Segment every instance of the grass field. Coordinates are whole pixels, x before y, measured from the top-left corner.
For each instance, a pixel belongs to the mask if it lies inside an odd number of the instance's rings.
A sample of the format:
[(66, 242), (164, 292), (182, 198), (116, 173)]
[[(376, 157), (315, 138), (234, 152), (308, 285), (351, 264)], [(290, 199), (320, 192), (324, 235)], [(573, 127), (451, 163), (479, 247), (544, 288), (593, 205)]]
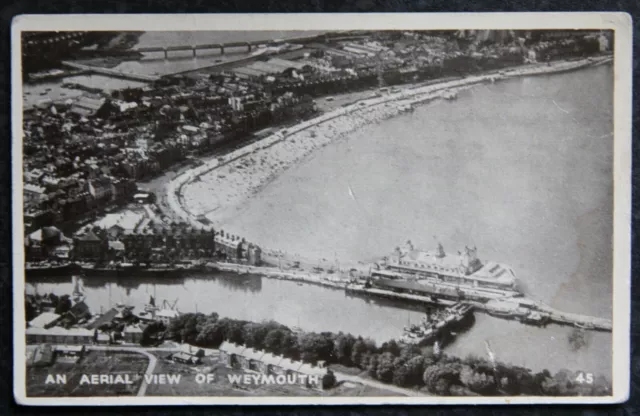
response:
[[(146, 396), (211, 396), (216, 397), (261, 396), (291, 397), (330, 396), (344, 396), (348, 397), (361, 396), (397, 396), (396, 393), (354, 383), (343, 383), (332, 390), (324, 391), (310, 389), (295, 385), (251, 385), (235, 387), (229, 382), (228, 375), (235, 374), (245, 374), (242, 370), (230, 369), (218, 362), (217, 357), (207, 357), (202, 365), (197, 366), (175, 363), (165, 359), (162, 355), (158, 355), (158, 362), (154, 371), (155, 374), (181, 374), (180, 384), (152, 384), (148, 386)], [(197, 383), (195, 376), (198, 372), (215, 374), (215, 380), (211, 383)]]
[[(148, 364), (148, 359), (144, 355), (135, 353), (96, 351), (90, 351), (76, 363), (69, 363), (57, 362), (47, 367), (27, 367), (27, 397), (74, 397), (135, 395), (140, 387), (141, 381)], [(128, 374), (133, 383), (128, 385), (122, 384), (79, 384), (83, 374), (89, 375), (94, 374), (100, 374), (123, 375)], [(47, 375), (66, 375), (66, 384), (46, 384)]]

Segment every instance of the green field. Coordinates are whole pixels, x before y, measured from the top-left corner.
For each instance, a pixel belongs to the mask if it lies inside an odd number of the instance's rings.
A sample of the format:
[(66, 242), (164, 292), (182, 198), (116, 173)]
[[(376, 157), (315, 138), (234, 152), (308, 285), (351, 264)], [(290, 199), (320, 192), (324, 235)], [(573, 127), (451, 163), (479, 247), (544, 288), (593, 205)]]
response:
[[(326, 391), (315, 390), (293, 385), (250, 385), (234, 388), (226, 377), (230, 374), (246, 374), (242, 371), (228, 368), (218, 362), (216, 357), (206, 358), (203, 364), (199, 366), (193, 366), (171, 362), (158, 354), (158, 362), (154, 370), (154, 374), (181, 374), (182, 376), (179, 384), (152, 384), (148, 386), (146, 396), (185, 396), (218, 397), (259, 396), (283, 397), (342, 396), (350, 397), (359, 396), (397, 396), (396, 393), (354, 383), (345, 383), (330, 390)], [(215, 382), (199, 384), (195, 380), (195, 376), (198, 372), (215, 374)]]
[[(124, 352), (90, 351), (76, 363), (69, 363), (57, 362), (47, 367), (27, 367), (27, 396), (32, 397), (87, 397), (92, 396), (96, 397), (107, 396), (135, 395), (140, 387), (142, 376), (146, 370), (148, 363), (148, 358), (141, 354)], [(134, 383), (129, 385), (119, 384), (104, 384), (96, 385), (79, 383), (83, 374), (103, 374), (120, 375), (129, 374)], [(46, 384), (47, 375), (66, 375), (66, 384)]]

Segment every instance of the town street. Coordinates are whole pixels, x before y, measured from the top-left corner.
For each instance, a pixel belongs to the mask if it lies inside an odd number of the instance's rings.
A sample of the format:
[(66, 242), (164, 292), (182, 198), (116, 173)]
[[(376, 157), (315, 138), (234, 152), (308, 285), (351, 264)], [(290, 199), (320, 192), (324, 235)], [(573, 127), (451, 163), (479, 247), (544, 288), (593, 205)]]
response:
[(405, 396), (416, 397), (423, 397), (429, 395), (429, 394), (422, 391), (416, 391), (395, 386), (391, 384), (387, 384), (369, 379), (337, 372), (333, 372), (338, 382), (341, 381), (347, 381), (367, 385), (374, 388), (391, 391)]

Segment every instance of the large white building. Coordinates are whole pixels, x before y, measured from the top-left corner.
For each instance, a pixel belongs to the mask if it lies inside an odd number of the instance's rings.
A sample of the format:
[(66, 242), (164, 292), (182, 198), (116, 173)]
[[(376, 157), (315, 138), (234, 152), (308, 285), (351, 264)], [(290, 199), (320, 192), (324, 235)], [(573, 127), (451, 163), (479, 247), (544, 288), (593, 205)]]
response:
[(465, 251), (454, 254), (446, 253), (441, 245), (434, 251), (423, 251), (414, 249), (409, 242), (404, 248), (398, 248), (394, 254), (385, 262), (379, 264), (379, 269), (372, 272), (373, 277), (394, 278), (399, 279), (408, 276), (412, 276), (437, 283), (449, 283), (464, 286), (510, 290), (516, 289), (516, 275), (509, 266), (495, 262), (482, 263), (478, 257), (476, 248), (465, 247)]

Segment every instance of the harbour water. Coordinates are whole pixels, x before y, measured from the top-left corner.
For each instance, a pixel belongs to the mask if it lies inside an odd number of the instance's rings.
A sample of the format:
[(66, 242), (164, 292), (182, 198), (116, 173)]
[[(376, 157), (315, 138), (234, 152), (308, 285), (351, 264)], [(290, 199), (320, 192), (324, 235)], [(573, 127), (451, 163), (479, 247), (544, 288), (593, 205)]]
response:
[[(380, 344), (391, 339), (399, 339), (404, 326), (420, 322), (425, 313), (420, 307), (410, 308), (395, 301), (346, 295), (344, 291), (313, 285), (300, 285), (295, 282), (244, 275), (219, 274), (171, 279), (138, 279), (84, 278), (83, 290), (87, 303), (95, 314), (120, 304), (145, 305), (153, 295), (159, 307), (165, 300), (182, 312), (217, 312), (220, 316), (251, 321), (275, 320), (290, 327), (299, 327), (306, 331), (340, 331), (370, 338)], [(611, 355), (610, 333), (587, 333), (588, 345), (575, 352), (567, 339), (573, 329), (553, 325), (543, 328), (526, 327), (516, 322), (500, 320), (476, 312), (476, 323), (469, 331), (458, 335), (458, 339), (446, 349), (448, 353), (463, 356), (470, 354), (486, 356), (485, 340), (489, 341), (499, 360), (529, 367), (537, 371), (546, 368), (553, 372), (563, 368), (588, 371), (609, 376), (611, 369), (610, 363), (604, 358)], [(74, 290), (70, 277), (29, 279), (28, 286), (35, 288), (38, 294), (55, 293), (59, 295), (70, 294)]]

